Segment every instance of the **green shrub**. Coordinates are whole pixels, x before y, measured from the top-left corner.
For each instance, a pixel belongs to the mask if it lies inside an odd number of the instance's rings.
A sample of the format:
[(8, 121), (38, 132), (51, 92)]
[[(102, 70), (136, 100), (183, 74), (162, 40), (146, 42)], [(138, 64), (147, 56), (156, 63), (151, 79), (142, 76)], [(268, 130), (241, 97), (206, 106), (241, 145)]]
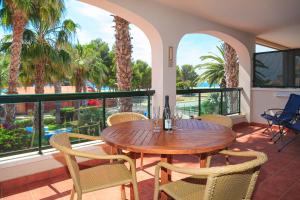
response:
[(201, 107), (201, 113), (204, 114), (214, 114), (219, 113), (220, 107), (220, 95), (217, 93), (212, 93), (202, 102)]
[(26, 148), (29, 147), (30, 142), (30, 138), (28, 134), (24, 129), (20, 128), (15, 129), (11, 130), (0, 128), (0, 152), (4, 152), (16, 150), (19, 150), (26, 147)]
[(15, 120), (14, 123), (15, 126), (20, 128), (24, 128), (29, 126), (33, 126), (33, 122), (32, 119), (21, 119), (19, 120)]
[(55, 124), (49, 124), (48, 127), (49, 132), (50, 131), (55, 130), (60, 128), (60, 126)]
[(75, 111), (75, 108), (73, 107), (65, 107), (61, 108), (61, 114), (67, 113), (71, 113)]
[(74, 117), (75, 108), (73, 107), (63, 107), (65, 108), (61, 108), (61, 114), (60, 118), (61, 116), (61, 121), (63, 122), (72, 121)]
[(56, 122), (55, 117), (46, 117), (48, 118), (44, 118), (44, 125), (51, 125), (56, 124)]
[[(78, 126), (82, 128), (78, 128), (80, 133), (87, 134), (98, 135), (100, 131), (99, 123), (100, 125), (102, 121), (102, 108), (94, 107), (83, 107), (80, 109), (79, 116)], [(81, 127), (84, 126), (86, 127)]]

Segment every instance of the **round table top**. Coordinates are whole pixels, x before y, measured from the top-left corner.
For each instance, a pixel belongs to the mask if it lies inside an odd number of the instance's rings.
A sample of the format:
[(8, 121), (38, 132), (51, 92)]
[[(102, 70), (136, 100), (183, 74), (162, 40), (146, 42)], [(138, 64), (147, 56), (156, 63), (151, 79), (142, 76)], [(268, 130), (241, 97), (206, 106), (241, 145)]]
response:
[(195, 154), (212, 152), (221, 150), (232, 144), (235, 140), (236, 135), (234, 131), (226, 127), (210, 122), (192, 119), (184, 119), (177, 122), (179, 128), (171, 132), (163, 131), (161, 126), (161, 132), (153, 132), (152, 124), (151, 120), (143, 120), (120, 123), (109, 127), (103, 130), (102, 135), (103, 140), (110, 145), (120, 149), (126, 150), (138, 153), (165, 154)]

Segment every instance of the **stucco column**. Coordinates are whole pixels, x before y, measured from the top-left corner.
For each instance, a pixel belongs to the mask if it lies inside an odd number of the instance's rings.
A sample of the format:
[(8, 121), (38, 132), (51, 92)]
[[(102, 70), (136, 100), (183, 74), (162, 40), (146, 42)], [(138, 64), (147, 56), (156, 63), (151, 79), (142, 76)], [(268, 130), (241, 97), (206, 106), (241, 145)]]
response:
[[(155, 94), (153, 98), (153, 106), (160, 106), (162, 110), (164, 103), (164, 99), (167, 94), (170, 98), (170, 106), (174, 106), (176, 103), (176, 58), (177, 42), (169, 42), (165, 41), (161, 44), (164, 46), (160, 46), (160, 44), (152, 44), (152, 89), (155, 90)], [(169, 47), (173, 47), (173, 63), (169, 64)]]

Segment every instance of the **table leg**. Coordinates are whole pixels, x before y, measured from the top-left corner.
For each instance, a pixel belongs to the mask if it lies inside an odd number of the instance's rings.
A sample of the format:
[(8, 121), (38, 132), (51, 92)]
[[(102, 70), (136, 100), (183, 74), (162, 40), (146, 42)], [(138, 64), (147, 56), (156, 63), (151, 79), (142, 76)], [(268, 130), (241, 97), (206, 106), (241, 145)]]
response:
[[(134, 194), (133, 185), (134, 184), (130, 183), (130, 200), (134, 200)], [(130, 157), (133, 161), (136, 168), (136, 153), (132, 152), (130, 152)]]
[[(171, 171), (164, 168), (162, 168), (161, 171), (161, 184), (165, 184), (171, 181)], [(168, 155), (162, 154), (161, 157), (161, 162), (166, 162), (172, 164), (172, 155)], [(164, 193), (162, 191), (161, 196), (161, 200), (167, 200), (168, 198), (168, 196)]]
[(205, 168), (206, 166), (208, 154), (204, 153), (203, 152), (200, 156), (200, 168)]

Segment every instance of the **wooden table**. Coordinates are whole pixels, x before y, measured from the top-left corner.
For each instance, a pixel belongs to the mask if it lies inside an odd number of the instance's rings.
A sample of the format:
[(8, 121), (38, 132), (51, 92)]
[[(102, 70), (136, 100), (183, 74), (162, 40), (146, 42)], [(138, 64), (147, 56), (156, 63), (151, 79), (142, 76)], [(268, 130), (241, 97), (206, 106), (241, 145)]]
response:
[[(172, 163), (172, 155), (179, 154), (197, 154), (201, 155), (200, 163), (200, 167), (205, 167), (208, 153), (220, 151), (233, 143), (235, 139), (236, 135), (232, 130), (223, 126), (214, 123), (191, 119), (185, 120), (186, 119), (177, 122), (178, 129), (174, 130), (170, 133), (162, 130), (160, 133), (153, 132), (152, 124), (151, 120), (132, 121), (118, 124), (104, 129), (102, 133), (103, 140), (110, 145), (118, 149), (126, 150), (137, 153), (142, 153), (157, 154), (161, 155), (161, 161)], [(171, 180), (171, 175), (169, 171), (164, 168), (161, 173), (161, 181), (163, 185)], [(165, 195), (162, 199), (166, 199)]]

